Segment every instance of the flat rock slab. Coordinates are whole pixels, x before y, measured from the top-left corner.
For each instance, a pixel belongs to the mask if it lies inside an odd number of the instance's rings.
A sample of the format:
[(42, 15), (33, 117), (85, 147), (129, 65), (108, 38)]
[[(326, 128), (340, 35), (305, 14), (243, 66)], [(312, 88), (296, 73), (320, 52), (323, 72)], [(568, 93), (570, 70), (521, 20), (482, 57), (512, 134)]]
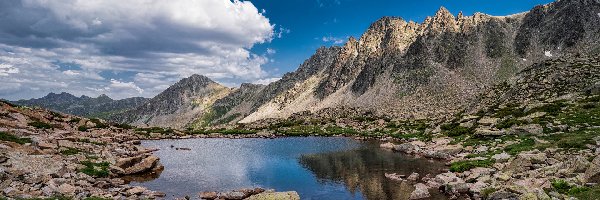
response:
[(300, 200), (300, 197), (298, 193), (294, 191), (289, 191), (291, 192), (277, 192), (267, 193), (269, 192), (262, 193), (255, 195), (251, 196), (246, 200)]

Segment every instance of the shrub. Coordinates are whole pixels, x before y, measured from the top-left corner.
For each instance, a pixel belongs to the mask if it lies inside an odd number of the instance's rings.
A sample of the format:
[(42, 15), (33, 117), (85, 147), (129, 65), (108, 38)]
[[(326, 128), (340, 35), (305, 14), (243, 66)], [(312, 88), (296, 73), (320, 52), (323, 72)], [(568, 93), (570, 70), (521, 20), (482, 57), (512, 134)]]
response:
[(582, 107), (582, 108), (587, 110), (589, 109), (593, 109), (597, 107), (595, 103), (587, 103), (586, 105), (585, 103)]
[(508, 145), (504, 150), (508, 153), (512, 155), (515, 155), (523, 151), (533, 150), (531, 149), (533, 149), (535, 145), (535, 141), (533, 139), (527, 138), (525, 139), (519, 143)]
[(61, 154), (66, 156), (71, 155), (75, 155), (81, 152), (79, 149), (67, 147), (67, 149), (65, 150), (60, 151)]
[(68, 121), (71, 123), (79, 123), (81, 120), (81, 118), (72, 118), (72, 119)]
[(34, 122), (29, 122), (28, 125), (34, 127), (38, 129), (50, 129), (54, 127), (50, 124), (44, 122), (38, 121), (32, 121)]
[(86, 125), (82, 125), (78, 127), (78, 131), (84, 132), (89, 130), (88, 129)]
[(96, 124), (95, 128), (108, 128), (109, 126), (108, 124), (102, 123), (100, 119), (96, 118), (91, 118), (90, 121), (94, 123), (95, 124)]
[(33, 141), (29, 138), (21, 138), (5, 132), (0, 132), (0, 140), (5, 141), (14, 142), (19, 144), (23, 144), (30, 143)]
[(133, 129), (134, 127), (128, 124), (122, 123), (124, 124), (116, 124), (115, 127), (125, 129)]
[(500, 129), (511, 128), (513, 126), (518, 125), (516, 126), (524, 124), (526, 122), (512, 118), (501, 121), (495, 126)]
[(450, 171), (453, 172), (462, 172), (478, 167), (487, 167), (491, 166), (494, 162), (491, 160), (463, 160), (465, 161), (460, 161), (452, 163), (451, 162)]
[(89, 161), (83, 161), (79, 164), (81, 164), (85, 166), (85, 168), (78, 170), (81, 172), (90, 176), (95, 177), (106, 177), (110, 174), (109, 173), (108, 169), (110, 164), (107, 162), (103, 162), (97, 163)]
[(553, 180), (551, 183), (552, 186), (558, 193), (565, 194), (571, 189), (571, 186), (565, 181), (561, 179), (555, 179), (557, 180)]

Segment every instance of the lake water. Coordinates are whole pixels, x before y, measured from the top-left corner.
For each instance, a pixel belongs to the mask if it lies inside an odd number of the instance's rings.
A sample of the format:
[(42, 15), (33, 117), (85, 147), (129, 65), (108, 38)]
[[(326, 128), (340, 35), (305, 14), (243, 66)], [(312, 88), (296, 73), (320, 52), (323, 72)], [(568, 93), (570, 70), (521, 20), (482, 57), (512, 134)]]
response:
[[(159, 157), (165, 169), (158, 178), (141, 182), (134, 182), (130, 184), (144, 186), (154, 190), (165, 192), (168, 198), (187, 196), (197, 199), (199, 191), (225, 191), (258, 187), (280, 191), (297, 191), (303, 199), (407, 199), (413, 189), (411, 185), (389, 180), (384, 177), (384, 173), (396, 173), (410, 175), (413, 171), (423, 175), (434, 174), (444, 168), (443, 163), (412, 157), (378, 148), (380, 143), (356, 141), (350, 138), (336, 137), (292, 137), (290, 138), (264, 139), (198, 139), (145, 141), (141, 143), (146, 147), (161, 148), (155, 154)], [(177, 150), (171, 146), (192, 149), (188, 151)], [(442, 199), (445, 197), (434, 193), (434, 199)]]

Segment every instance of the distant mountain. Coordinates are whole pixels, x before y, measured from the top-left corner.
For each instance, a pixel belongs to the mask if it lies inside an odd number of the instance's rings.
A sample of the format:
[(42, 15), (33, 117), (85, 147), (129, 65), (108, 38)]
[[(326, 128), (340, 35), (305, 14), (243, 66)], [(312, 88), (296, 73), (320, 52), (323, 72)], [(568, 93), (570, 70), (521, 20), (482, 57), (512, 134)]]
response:
[(60, 112), (81, 116), (107, 119), (112, 115), (120, 113), (143, 104), (149, 100), (147, 98), (137, 97), (118, 100), (114, 100), (104, 94), (94, 98), (86, 96), (77, 97), (71, 94), (64, 92), (59, 94), (51, 93), (41, 98), (35, 99), (14, 101), (13, 104), (28, 106), (36, 106), (49, 109)]
[(158, 126), (180, 128), (187, 126), (196, 122), (204, 117), (208, 117), (211, 107), (215, 101), (224, 97), (229, 94), (232, 90), (215, 82), (204, 76), (198, 75), (194, 75), (181, 80), (142, 105), (119, 115), (114, 116), (112, 120), (129, 123), (135, 125), (142, 126), (146, 125), (151, 126)]
[(281, 79), (266, 86), (246, 84), (236, 89), (230, 89), (197, 75), (183, 80), (138, 109), (130, 111), (119, 121), (178, 127), (194, 127), (238, 122), (247, 123), (269, 118), (287, 118), (296, 113), (314, 113), (326, 109), (358, 109), (402, 119), (415, 118), (450, 118), (456, 113), (465, 109), (477, 101), (479, 95), (495, 84), (515, 78), (515, 74), (529, 66), (552, 59), (582, 55), (592, 55), (600, 53), (600, 4), (594, 0), (561, 0), (545, 5), (537, 6), (528, 12), (507, 16), (494, 16), (478, 13), (467, 17), (460, 13), (455, 16), (442, 6), (433, 17), (427, 17), (422, 24), (393, 17), (384, 17), (373, 23), (359, 39), (351, 38), (343, 46), (321, 47), (295, 71), (284, 75)]

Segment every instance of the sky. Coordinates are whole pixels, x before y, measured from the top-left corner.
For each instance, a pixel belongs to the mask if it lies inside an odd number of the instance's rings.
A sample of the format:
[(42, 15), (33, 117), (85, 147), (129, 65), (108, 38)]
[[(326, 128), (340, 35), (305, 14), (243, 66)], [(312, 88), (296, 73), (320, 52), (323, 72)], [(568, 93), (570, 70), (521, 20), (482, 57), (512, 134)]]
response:
[(443, 5), (455, 15), (462, 11), (466, 16), (478, 12), (499, 16), (525, 12), (537, 5), (549, 3), (549, 0), (414, 0), (260, 0), (248, 1), (226, 0), (84, 0), (62, 1), (32, 0), (1, 0), (0, 5), (0, 98), (11, 100), (38, 98), (50, 93), (68, 92), (75, 95), (97, 96), (104, 93), (115, 99), (119, 99), (138, 96), (153, 97), (179, 80), (194, 74), (202, 74), (228, 87), (236, 87), (245, 82), (267, 84), (294, 70), (321, 46), (343, 45), (350, 36), (359, 38), (371, 23), (384, 16), (395, 16), (421, 23), (427, 16), (433, 15)]

